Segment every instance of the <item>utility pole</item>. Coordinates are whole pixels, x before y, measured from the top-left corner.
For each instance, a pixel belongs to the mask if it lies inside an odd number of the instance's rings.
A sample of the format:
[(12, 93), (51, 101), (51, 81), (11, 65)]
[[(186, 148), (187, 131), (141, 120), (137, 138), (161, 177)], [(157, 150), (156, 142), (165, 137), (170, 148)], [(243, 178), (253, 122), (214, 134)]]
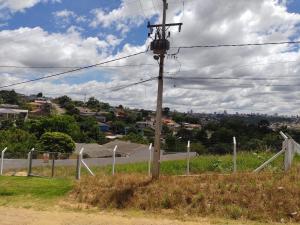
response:
[[(165, 56), (170, 47), (170, 43), (167, 39), (166, 34), (166, 27), (179, 26), (179, 33), (181, 29), (182, 23), (166, 24), (166, 18), (168, 6), (167, 0), (163, 0), (163, 13), (162, 24), (152, 25), (148, 22), (148, 27), (150, 31), (148, 35), (150, 37), (153, 32), (153, 28), (156, 28), (155, 39), (151, 43), (151, 49), (154, 53), (154, 59), (159, 61), (159, 67), (158, 88), (157, 101), (156, 116), (156, 120), (154, 148), (153, 157), (152, 175), (152, 179), (158, 179), (160, 172), (160, 162), (161, 150), (160, 152), (161, 144), (161, 139), (162, 117), (163, 93), (163, 84), (164, 64)], [(168, 37), (170, 37), (170, 33), (169, 31)]]

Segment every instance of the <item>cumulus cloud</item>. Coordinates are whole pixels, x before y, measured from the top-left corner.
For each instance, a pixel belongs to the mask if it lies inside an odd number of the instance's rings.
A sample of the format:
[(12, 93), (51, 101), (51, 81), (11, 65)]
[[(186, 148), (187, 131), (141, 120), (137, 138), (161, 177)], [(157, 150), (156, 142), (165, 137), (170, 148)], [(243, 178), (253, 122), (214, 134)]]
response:
[(77, 15), (76, 13), (70, 10), (64, 9), (66, 10), (64, 10), (53, 12), (53, 15), (57, 24), (62, 27), (65, 28), (71, 24), (74, 23), (78, 24), (82, 23), (87, 22), (87, 18), (84, 16)]
[(94, 27), (101, 26), (106, 28), (112, 26), (117, 30), (122, 32), (123, 34), (127, 33), (130, 29), (135, 26), (139, 26), (143, 23), (145, 19), (150, 18), (157, 13), (154, 7), (153, 2), (149, 1), (135, 1), (135, 2), (127, 0), (123, 0), (118, 8), (111, 11), (107, 11), (102, 8), (98, 8), (91, 11), (94, 17), (91, 22), (89, 26)]
[(47, 2), (55, 3), (59, 3), (62, 1), (60, 0), (0, 0), (0, 9), (2, 9), (6, 8), (13, 12), (22, 11), (27, 8), (30, 8), (39, 3), (42, 2), (46, 3)]
[[(179, 79), (165, 79), (164, 105), (182, 111), (191, 110), (201, 112), (210, 112), (227, 110), (232, 111), (273, 113), (300, 114), (295, 103), (299, 94), (298, 86), (299, 62), (300, 55), (298, 46), (281, 45), (276, 46), (206, 49), (182, 49), (175, 60), (172, 56), (166, 58), (166, 76)], [(177, 29), (171, 29), (172, 34), (170, 40), (173, 47), (186, 45), (211, 44), (251, 43), (277, 41), (287, 41), (291, 39), (299, 40), (299, 31), (297, 27), (300, 21), (300, 15), (288, 12), (286, 2), (273, 0), (244, 0), (234, 1), (212, 0), (210, 1), (187, 1), (184, 8), (177, 2), (170, 2), (168, 13), (168, 22), (184, 22), (182, 32), (178, 34)], [(0, 31), (0, 59), (3, 64), (18, 65), (51, 65), (56, 66), (83, 65), (141, 51), (146, 49), (150, 40), (146, 41), (144, 45), (138, 46), (128, 44), (113, 55), (111, 51), (111, 46), (118, 46), (122, 38), (112, 34), (101, 38), (89, 37), (83, 38), (76, 29), (71, 29), (65, 34), (50, 34), (40, 28), (22, 28), (15, 30)], [(156, 81), (115, 92), (108, 91), (111, 86), (121, 85), (158, 75), (158, 66), (150, 53), (111, 64), (117, 66), (128, 65), (151, 64), (152, 66), (109, 68), (98, 68), (94, 70), (75, 74), (73, 78), (69, 77), (35, 83), (18, 87), (24, 92), (29, 93), (41, 91), (51, 94), (69, 94), (79, 100), (85, 94), (97, 97), (101, 100), (132, 107), (155, 108), (157, 86)], [(95, 16), (91, 26), (113, 27), (124, 32), (141, 24), (145, 13), (152, 17), (155, 13), (153, 5), (148, 5), (153, 1), (143, 1), (144, 13), (139, 5), (132, 4), (131, 1), (123, 1), (120, 7), (110, 12), (100, 9), (93, 11)], [(14, 79), (24, 80), (41, 71), (31, 70), (25, 73), (17, 71), (4, 71), (0, 77), (1, 83), (10, 83)], [(215, 80), (187, 79), (188, 77), (207, 78), (217, 77), (238, 78), (234, 79)], [(75, 82), (78, 78), (85, 76), (87, 81)], [(172, 48), (168, 53), (176, 53), (178, 48)], [(251, 78), (262, 78), (266, 80), (256, 80)], [(146, 12), (147, 7), (152, 10)]]

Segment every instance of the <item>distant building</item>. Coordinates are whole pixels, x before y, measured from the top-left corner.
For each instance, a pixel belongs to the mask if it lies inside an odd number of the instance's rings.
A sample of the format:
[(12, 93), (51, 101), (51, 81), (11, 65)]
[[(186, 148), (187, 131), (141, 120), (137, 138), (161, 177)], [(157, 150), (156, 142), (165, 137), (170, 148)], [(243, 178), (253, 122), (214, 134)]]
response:
[(182, 124), (184, 128), (188, 130), (201, 129), (202, 128), (200, 124), (192, 124), (188, 123), (184, 123)]
[(19, 109), (19, 105), (5, 104), (0, 104), (1, 109), (2, 108), (13, 109)]
[(181, 127), (180, 126), (179, 124), (174, 121), (170, 119), (162, 119), (162, 123), (172, 129), (177, 128)]
[(110, 126), (104, 123), (99, 123), (99, 128), (101, 132), (109, 132), (110, 130)]
[(139, 121), (141, 122), (137, 122), (136, 125), (139, 129), (152, 128), (154, 127), (154, 122), (152, 121)]
[(24, 121), (28, 119), (28, 110), (15, 109), (9, 108), (0, 108), (0, 120), (16, 120), (21, 119), (19, 120), (24, 120)]
[(36, 116), (49, 115), (51, 112), (51, 105), (52, 105), (51, 101), (48, 100), (44, 98), (36, 98), (34, 101), (29, 103), (30, 107), (31, 107), (30, 114), (31, 115)]

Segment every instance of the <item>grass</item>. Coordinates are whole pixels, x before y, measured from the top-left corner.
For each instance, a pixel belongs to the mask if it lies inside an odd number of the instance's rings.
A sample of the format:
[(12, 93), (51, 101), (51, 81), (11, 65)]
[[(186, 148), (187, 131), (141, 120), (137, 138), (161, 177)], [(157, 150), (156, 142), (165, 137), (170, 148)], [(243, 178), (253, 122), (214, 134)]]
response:
[(29, 206), (36, 203), (41, 204), (49, 204), (56, 201), (60, 198), (64, 197), (69, 192), (72, 190), (73, 184), (71, 180), (67, 179), (51, 179), (28, 177), (10, 177), (0, 176), (0, 205), (18, 205)]
[[(198, 174), (210, 172), (217, 173), (231, 173), (233, 165), (231, 155), (206, 155), (191, 159), (190, 164), (190, 170), (191, 174)], [(274, 154), (270, 153), (247, 153), (239, 153), (237, 160), (237, 167), (239, 172), (251, 172), (264, 162), (270, 158)], [(174, 161), (165, 161), (161, 163), (161, 174), (166, 175), (182, 175), (186, 173), (186, 160), (178, 160)], [(116, 173), (133, 173), (148, 174), (148, 163), (142, 162), (143, 163), (121, 164), (116, 166)], [(71, 167), (56, 167), (55, 172), (55, 176), (60, 177), (75, 177), (75, 166)], [(283, 156), (281, 156), (268, 166), (265, 170), (272, 172), (278, 172), (282, 171), (283, 165)], [(108, 175), (112, 173), (112, 166), (106, 166), (102, 167), (91, 167), (92, 171), (96, 174), (106, 174)], [(51, 172), (51, 167), (38, 167), (33, 169), (33, 173), (40, 175), (50, 176)], [(300, 156), (295, 156), (295, 163), (300, 162)], [(83, 175), (88, 175), (86, 170), (83, 167), (82, 172)]]
[(221, 217), (231, 219), (248, 219), (257, 221), (280, 222), (300, 222), (300, 166), (291, 170), (288, 174), (267, 172), (256, 174), (252, 173), (222, 174), (204, 174), (194, 177), (162, 176), (158, 181), (152, 181), (147, 176), (139, 174), (119, 174), (115, 176), (100, 175), (96, 177), (85, 177), (75, 187), (71, 195), (72, 199), (103, 209), (113, 209), (140, 210), (155, 213), (159, 213), (165, 210), (169, 213), (181, 217), (185, 215), (211, 217)]
[[(174, 175), (184, 174), (186, 169), (186, 161), (182, 160), (162, 162), (161, 167), (162, 177), (157, 181), (151, 181), (147, 175), (147, 163), (139, 163), (124, 165), (116, 165), (117, 176), (111, 177), (111, 166), (91, 168), (98, 175), (94, 177), (89, 176), (86, 171), (82, 169), (82, 180), (74, 183), (75, 167), (57, 167), (55, 171), (56, 176), (65, 178), (61, 179), (56, 179), (17, 177), (0, 177), (0, 205), (31, 207), (35, 205), (40, 208), (55, 204), (61, 199), (69, 196), (70, 203), (74, 201), (103, 209), (122, 209), (155, 213), (165, 212), (169, 215), (176, 216), (180, 219), (186, 215), (193, 216), (218, 217), (233, 219), (248, 219), (257, 221), (300, 222), (300, 167), (298, 167), (299, 157), (295, 158), (295, 165), (292, 171), (286, 174), (282, 171), (283, 157), (276, 160), (262, 173), (255, 174), (250, 172), (270, 157), (271, 153), (254, 154), (250, 153), (240, 153), (237, 158), (239, 173), (231, 175), (232, 167), (232, 155), (218, 156), (207, 155), (191, 159), (191, 173), (200, 176), (188, 177), (179, 177)], [(33, 168), (33, 173), (49, 175), (52, 171), (47, 167)]]

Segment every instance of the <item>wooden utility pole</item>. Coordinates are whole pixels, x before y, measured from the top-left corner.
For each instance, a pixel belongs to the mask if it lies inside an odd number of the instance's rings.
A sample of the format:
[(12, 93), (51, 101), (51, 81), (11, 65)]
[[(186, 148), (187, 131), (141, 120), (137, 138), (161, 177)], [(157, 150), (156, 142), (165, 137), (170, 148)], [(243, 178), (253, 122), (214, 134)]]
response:
[[(166, 50), (163, 50), (161, 54), (159, 55), (160, 59), (159, 67), (158, 88), (157, 100), (156, 117), (155, 139), (154, 146), (153, 164), (152, 175), (152, 179), (156, 179), (159, 178), (160, 166), (160, 146), (160, 142), (162, 122), (162, 115), (163, 93), (163, 82), (164, 64), (164, 60), (166, 52)], [(166, 12), (167, 8), (167, 4), (166, 0), (163, 0), (163, 11), (162, 32), (162, 40), (166, 40), (165, 35)]]
[[(181, 29), (182, 23), (166, 24), (166, 15), (168, 6), (167, 0), (163, 0), (163, 13), (162, 24), (155, 25), (151, 25), (148, 22), (148, 27), (150, 30), (148, 36), (152, 36), (153, 28), (156, 28), (155, 40), (151, 44), (151, 49), (155, 53), (154, 59), (159, 60), (159, 66), (158, 89), (157, 99), (156, 118), (155, 139), (154, 144), (153, 160), (152, 173), (152, 179), (158, 179), (160, 171), (160, 158), (161, 154), (160, 147), (161, 139), (162, 117), (163, 92), (163, 84), (164, 64), (165, 56), (170, 47), (170, 44), (166, 37), (166, 27), (179, 26), (179, 32)], [(168, 36), (169, 38), (170, 34), (169, 32)]]

